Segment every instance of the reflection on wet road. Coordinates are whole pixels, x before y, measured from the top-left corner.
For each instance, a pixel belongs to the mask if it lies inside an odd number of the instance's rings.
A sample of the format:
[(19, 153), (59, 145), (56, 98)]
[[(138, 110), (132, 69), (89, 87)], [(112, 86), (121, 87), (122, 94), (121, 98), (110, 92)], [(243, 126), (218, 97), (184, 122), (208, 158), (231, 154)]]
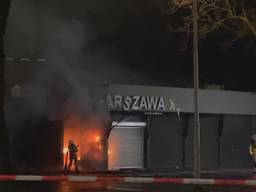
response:
[(94, 183), (74, 182), (19, 182), (0, 182), (0, 192), (116, 192), (120, 191), (127, 192), (158, 192), (256, 192), (256, 188), (250, 187), (232, 187), (208, 186), (198, 187), (190, 185), (181, 185), (159, 184), (138, 184), (116, 183), (110, 183), (98, 182)]

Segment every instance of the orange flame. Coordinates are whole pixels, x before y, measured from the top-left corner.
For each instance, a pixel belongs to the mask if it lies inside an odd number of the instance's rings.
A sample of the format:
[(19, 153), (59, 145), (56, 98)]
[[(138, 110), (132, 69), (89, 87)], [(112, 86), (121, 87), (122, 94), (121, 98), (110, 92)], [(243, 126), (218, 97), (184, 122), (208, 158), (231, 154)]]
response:
[(63, 154), (67, 154), (69, 150), (68, 149), (66, 146), (64, 149), (63, 147)]
[[(102, 131), (102, 127), (103, 125), (99, 119), (95, 118), (88, 118), (84, 119), (78, 116), (73, 116), (68, 118), (64, 121), (64, 139), (63, 143), (65, 149), (66, 148), (68, 147), (68, 141), (70, 140), (74, 141), (75, 144), (79, 146), (77, 155), (79, 160), (83, 161), (84, 160), (88, 158), (98, 160), (104, 159), (102, 154), (103, 150), (102, 136), (103, 138)], [(63, 152), (64, 154), (64, 149)]]
[(102, 151), (100, 150), (102, 150), (102, 145), (98, 145), (98, 150)]
[(95, 141), (95, 142), (99, 142), (101, 139), (101, 137), (100, 136), (96, 136)]

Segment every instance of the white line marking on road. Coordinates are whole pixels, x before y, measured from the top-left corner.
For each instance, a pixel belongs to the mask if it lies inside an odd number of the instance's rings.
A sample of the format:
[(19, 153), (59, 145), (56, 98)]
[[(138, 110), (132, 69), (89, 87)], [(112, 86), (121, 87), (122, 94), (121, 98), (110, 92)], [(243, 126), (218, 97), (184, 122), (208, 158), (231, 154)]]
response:
[(154, 178), (150, 178), (136, 177), (125, 177), (124, 180), (124, 182), (132, 182), (137, 183), (135, 182), (142, 183), (153, 183), (154, 182)]
[(121, 187), (115, 186), (109, 186), (108, 189), (110, 190), (125, 191), (135, 191), (139, 192), (144, 191), (142, 189), (128, 188)]
[(44, 176), (40, 176), (26, 175), (17, 175), (16, 178), (16, 180), (21, 181), (42, 181), (43, 177)]
[(214, 182), (214, 179), (183, 179), (183, 183), (186, 184), (203, 184), (201, 185), (210, 184), (214, 184), (215, 180)]
[(72, 181), (80, 181), (91, 182), (95, 182), (97, 179), (97, 177), (93, 176), (68, 176), (69, 179), (67, 180)]
[(247, 186), (256, 186), (256, 180), (246, 180), (245, 183)]

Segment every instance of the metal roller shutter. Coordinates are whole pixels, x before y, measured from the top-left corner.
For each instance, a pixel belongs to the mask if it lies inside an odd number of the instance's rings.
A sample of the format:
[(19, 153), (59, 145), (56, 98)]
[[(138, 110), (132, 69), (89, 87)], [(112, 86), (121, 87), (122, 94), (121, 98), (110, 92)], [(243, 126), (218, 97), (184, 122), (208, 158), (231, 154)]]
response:
[(130, 168), (143, 168), (144, 166), (144, 127), (115, 127), (111, 132), (109, 139), (109, 158), (108, 163), (111, 170)]

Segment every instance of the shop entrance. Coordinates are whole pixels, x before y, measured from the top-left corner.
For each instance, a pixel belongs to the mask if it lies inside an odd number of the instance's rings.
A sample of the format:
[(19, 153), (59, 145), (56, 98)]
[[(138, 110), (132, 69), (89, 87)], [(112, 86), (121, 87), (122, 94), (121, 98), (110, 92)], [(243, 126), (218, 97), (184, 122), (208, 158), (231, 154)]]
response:
[[(64, 122), (63, 148), (63, 159), (64, 165), (69, 163), (68, 153), (68, 143), (71, 139), (78, 147), (78, 155), (77, 153), (79, 170), (84, 171), (94, 171), (106, 169), (104, 167), (104, 146), (105, 148), (104, 139), (104, 131), (103, 133), (104, 128), (101, 121), (96, 118), (82, 118), (78, 116), (72, 116)], [(74, 166), (72, 166), (72, 170), (74, 170)]]
[(108, 167), (110, 170), (127, 169), (139, 169), (144, 168), (144, 131), (146, 124), (145, 122), (119, 122), (121, 123), (112, 122), (115, 127), (111, 132), (108, 143)]

